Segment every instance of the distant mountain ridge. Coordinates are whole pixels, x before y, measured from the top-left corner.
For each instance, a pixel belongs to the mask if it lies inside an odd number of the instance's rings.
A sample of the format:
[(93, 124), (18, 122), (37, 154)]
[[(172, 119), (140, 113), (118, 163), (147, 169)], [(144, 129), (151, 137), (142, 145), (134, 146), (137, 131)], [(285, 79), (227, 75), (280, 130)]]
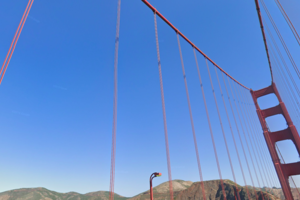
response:
[[(60, 193), (43, 188), (25, 188), (13, 190), (8, 191), (0, 193), (0, 200), (109, 200), (109, 191), (104, 191), (92, 192), (84, 194), (80, 194), (75, 192)], [(202, 191), (201, 182), (195, 182), (179, 180), (173, 180), (172, 182), (174, 194), (174, 200), (203, 200), (203, 196)], [(209, 181), (204, 181), (203, 183), (205, 191), (206, 199), (214, 199), (219, 200), (223, 199), (223, 194), (220, 180), (213, 180)], [(153, 188), (153, 195), (155, 200), (169, 200), (169, 182), (165, 182)], [(268, 199), (267, 197), (268, 195), (270, 200), (276, 200), (281, 199), (284, 197), (281, 189), (273, 189), (271, 192), (271, 188), (262, 188), (264, 199)], [(223, 180), (227, 200), (235, 200), (235, 196), (237, 195), (235, 187), (235, 183), (229, 180)], [(149, 200), (149, 190), (132, 197), (125, 197), (115, 193), (114, 200)], [(237, 185), (240, 198), (242, 200), (248, 199), (245, 187)], [(251, 199), (255, 200), (255, 193), (252, 187), (248, 186), (249, 191)], [(259, 188), (255, 188), (257, 196), (262, 200), (262, 196)], [(278, 198), (272, 195), (273, 191)]]
[[(61, 193), (49, 190), (45, 188), (24, 188), (20, 189), (12, 190), (0, 193), (0, 200), (108, 200), (109, 198), (109, 193), (108, 191), (104, 191), (92, 192), (85, 194), (80, 194), (75, 192)], [(115, 193), (114, 198), (116, 200), (124, 200), (129, 199), (116, 194)]]

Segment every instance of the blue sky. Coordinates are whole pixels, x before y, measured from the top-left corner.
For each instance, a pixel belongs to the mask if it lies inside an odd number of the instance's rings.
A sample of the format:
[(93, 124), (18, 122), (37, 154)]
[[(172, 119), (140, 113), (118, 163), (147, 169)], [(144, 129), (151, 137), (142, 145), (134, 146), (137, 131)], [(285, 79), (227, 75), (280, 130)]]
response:
[[(114, 46), (117, 10), (117, 0), (109, 1), (62, 1), (35, 1), (33, 5), (0, 88), (0, 102), (1, 140), (0, 191), (28, 187), (43, 187), (60, 192), (74, 191), (84, 193), (101, 190), (109, 190), (113, 95), (113, 72)], [(121, 14), (118, 83), (118, 117), (115, 192), (125, 196), (131, 196), (149, 189), (149, 175), (156, 170), (162, 172), (163, 176), (154, 180), (156, 185), (168, 180), (166, 159), (154, 30), (153, 13), (140, 1), (122, 1)], [(271, 79), (256, 11), (254, 1), (169, 1), (150, 0), (152, 4), (183, 33), (220, 66), (244, 85), (255, 90), (271, 85)], [(168, 128), (173, 179), (199, 181), (196, 159), (176, 37), (176, 33), (158, 18), (158, 29), (164, 85)], [(204, 180), (219, 179), (216, 166), (192, 49), (187, 43), (181, 40), (183, 54), (186, 70)], [(28, 1), (0, 1), (1, 34), (0, 41), (0, 61), (4, 60), (17, 27)], [(223, 178), (232, 178), (204, 59), (198, 54), (198, 60), (208, 104), (222, 170)], [(238, 183), (244, 185), (221, 99), (213, 66), (210, 65), (214, 85), (236, 173)], [(274, 3), (267, 3), (297, 63), (300, 63), (299, 48)], [(289, 143), (278, 144), (288, 161), (297, 161), (297, 156)], [(296, 28), (300, 28), (296, 13), (299, 2), (290, 0), (289, 4), (284, 4), (294, 20)], [(281, 129), (286, 125), (278, 116), (268, 122), (272, 130)], [(261, 107), (266, 108), (277, 104), (276, 100), (270, 96), (259, 100)], [(242, 159), (248, 185), (251, 184), (244, 157)], [(241, 155), (241, 145), (237, 144)]]

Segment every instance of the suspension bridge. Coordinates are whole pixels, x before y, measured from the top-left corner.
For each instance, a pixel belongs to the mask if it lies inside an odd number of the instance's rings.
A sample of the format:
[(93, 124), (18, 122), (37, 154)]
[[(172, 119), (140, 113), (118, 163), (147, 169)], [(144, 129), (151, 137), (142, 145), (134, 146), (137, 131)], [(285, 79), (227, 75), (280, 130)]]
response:
[[(176, 36), (181, 68), (190, 120), (191, 132), (194, 142), (194, 149), (197, 161), (198, 173), (202, 191), (203, 199), (209, 198), (205, 195), (203, 172), (201, 166), (205, 164), (205, 160), (200, 159), (203, 152), (199, 151), (197, 140), (200, 136), (196, 130), (189, 88), (184, 57), (182, 50), (182, 42), (190, 45), (192, 55), (194, 59), (194, 67), (198, 77), (198, 90), (202, 97), (204, 110), (202, 114), (206, 116), (208, 129), (213, 147), (214, 158), (222, 188), (222, 198), (226, 200), (226, 192), (224, 187), (222, 169), (219, 158), (226, 156), (229, 162), (232, 179), (236, 186), (235, 199), (241, 200), (237, 182), (237, 170), (241, 172), (244, 185), (245, 185), (248, 199), (252, 199), (249, 186), (255, 190), (255, 199), (272, 199), (267, 195), (263, 195), (262, 187), (267, 186), (271, 187), (270, 194), (274, 195), (273, 186), (279, 183), (286, 199), (291, 200), (300, 199), (300, 191), (292, 177), (300, 174), (300, 162), (286, 163), (276, 144), (281, 141), (288, 140), (292, 141), (300, 157), (300, 139), (298, 131), (300, 127), (300, 106), (299, 102), (300, 92), (297, 82), (300, 77), (300, 71), (271, 13), (263, 0), (255, 0), (258, 20), (257, 26), (260, 27), (271, 76), (272, 80), (269, 86), (255, 91), (239, 82), (237, 77), (233, 77), (224, 70), (208, 56), (188, 38), (147, 0), (141, 0), (154, 14), (154, 30), (157, 58), (158, 73), (160, 84), (160, 89), (164, 128), (165, 148), (168, 173), (170, 199), (174, 200), (171, 166), (172, 155), (169, 150), (168, 128), (167, 123), (168, 115), (166, 108), (162, 69), (165, 65), (161, 62), (158, 17), (173, 30)], [(117, 125), (118, 63), (119, 47), (119, 40), (121, 9), (121, 0), (118, 0), (118, 8), (115, 45), (114, 76), (114, 93), (111, 161), (110, 186), (110, 200), (114, 199), (115, 164), (116, 156)], [(29, 0), (0, 71), (0, 85), (3, 80), (17, 43), (34, 1)], [(266, 118), (281, 114), (286, 121), (287, 128), (283, 130), (270, 131)], [(295, 42), (300, 45), (300, 37), (288, 14), (279, 0), (274, 0), (283, 17), (293, 34)], [(277, 97), (279, 104), (265, 109), (260, 108), (258, 99), (272, 93)], [(217, 151), (215, 126), (212, 122), (218, 120), (218, 124), (225, 147), (221, 154)], [(214, 118), (208, 105), (207, 98), (208, 93), (213, 96), (215, 110), (217, 114)], [(229, 150), (228, 140), (233, 141), (234, 151)], [(238, 165), (233, 164), (233, 154), (238, 160)], [(247, 182), (246, 176), (250, 176), (250, 182)], [(203, 80), (204, 76), (208, 77), (208, 81)], [(210, 85), (209, 90), (203, 85)], [(243, 165), (242, 159), (245, 159), (245, 165)], [(267, 20), (273, 27), (268, 26)], [(255, 187), (255, 180), (259, 187)], [(272, 35), (275, 30), (276, 36)], [(238, 148), (239, 143), (242, 148)], [(279, 45), (276, 39), (280, 41)]]

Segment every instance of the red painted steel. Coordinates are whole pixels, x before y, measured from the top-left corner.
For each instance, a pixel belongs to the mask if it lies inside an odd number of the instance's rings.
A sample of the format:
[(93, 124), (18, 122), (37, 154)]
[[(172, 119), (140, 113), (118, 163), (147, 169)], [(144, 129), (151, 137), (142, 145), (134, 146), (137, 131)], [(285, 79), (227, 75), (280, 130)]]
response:
[(289, 140), (287, 139), (293, 140), (293, 139), (290, 128), (288, 128), (283, 130), (277, 131), (272, 133), (273, 137), (272, 135), (272, 142), (276, 143), (276, 142), (284, 140)]
[(154, 178), (161, 175), (161, 173), (156, 172), (152, 174), (151, 173), (150, 180), (150, 200), (153, 200), (153, 191), (152, 182), (153, 178)]
[(170, 196), (170, 200), (173, 200), (173, 191), (172, 182), (171, 165), (170, 160), (169, 145), (168, 138), (167, 123), (166, 116), (165, 103), (164, 96), (163, 83), (162, 74), (160, 57), (159, 46), (158, 33), (157, 28), (157, 24), (156, 15), (154, 12), (154, 22), (155, 28), (156, 46), (157, 52), (158, 66), (160, 82), (160, 86), (162, 103), (163, 116), (164, 126), (165, 140), (166, 152), (168, 169), (169, 187)]
[[(245, 149), (243, 143), (241, 135), (241, 132), (244, 132), (244, 128), (245, 127), (241, 126), (241, 129), (242, 131), (239, 130), (237, 120), (235, 119), (236, 126), (240, 142), (240, 144), (241, 144), (244, 156), (247, 166), (251, 180), (253, 188), (256, 198), (256, 200), (258, 200), (258, 198), (254, 183), (251, 171), (249, 165), (248, 159), (247, 158)], [(231, 93), (236, 110), (237, 115), (240, 123), (242, 126), (241, 116), (240, 115), (238, 111), (239, 110), (237, 106), (237, 101), (234, 95), (233, 90), (231, 86), (230, 80), (228, 79), (227, 78), (228, 83)], [(234, 115), (234, 111), (232, 110), (233, 117), (235, 118)]]
[[(239, 153), (234, 135), (232, 128), (230, 124), (230, 121), (228, 117), (228, 119), (229, 123), (234, 144), (238, 159), (242, 174), (246, 189), (247, 195), (248, 195), (248, 199), (251, 199), (250, 196), (246, 180), (244, 172), (241, 161)], [(228, 97), (228, 102), (229, 100), (231, 110), (235, 124), (237, 128), (238, 134), (239, 132), (239, 131), (236, 119), (230, 97), (227, 86), (223, 73), (222, 72), (222, 76), (226, 92), (226, 93)], [(225, 108), (227, 107), (224, 104)]]
[(300, 37), (295, 28), (293, 24), (286, 13), (279, 0), (275, 0), (276, 3), (278, 7), (285, 19), (294, 35), (296, 40), (297, 40), (297, 41), (300, 46)]
[(274, 93), (274, 91), (272, 87), (268, 87), (266, 88), (265, 88), (255, 91), (255, 95), (257, 98), (270, 94)]
[[(237, 89), (240, 99), (242, 110), (244, 110), (244, 115), (249, 128), (248, 136), (250, 143), (250, 147), (252, 148), (251, 152), (252, 151), (254, 156), (260, 177), (262, 181), (263, 186), (265, 186), (268, 184), (264, 184), (268, 182), (266, 177), (266, 173), (264, 170), (261, 159), (259, 155), (255, 150), (255, 149), (257, 150), (258, 149), (253, 137), (254, 130), (252, 122), (252, 120), (249, 116), (249, 110), (246, 109), (246, 102), (244, 98), (243, 91), (239, 86)], [(267, 199), (270, 200), (270, 196), (268, 195), (267, 194)], [(263, 195), (262, 193), (262, 198), (264, 199)], [(260, 164), (259, 162), (260, 160)]]
[[(27, 19), (27, 17), (31, 9), (32, 5), (34, 1), (35, 0), (29, 0), (26, 8), (24, 12), (21, 20), (18, 27), (13, 39), (11, 43), (11, 45), (1, 68), (0, 73), (1, 77), (0, 80), (0, 84), (1, 84), (5, 73), (9, 64), (14, 51), (20, 35), (22, 31), (24, 25)], [(3, 70), (4, 68), (4, 72)]]
[[(293, 123), (289, 114), (281, 98), (276, 86), (274, 81), (271, 86), (257, 91), (250, 90), (253, 100), (255, 104), (257, 113), (261, 124), (263, 129), (263, 133), (270, 153), (278, 176), (285, 196), (287, 200), (294, 200), (288, 180), (289, 176), (298, 175), (300, 174), (300, 162), (285, 164), (280, 163), (280, 160), (276, 150), (276, 145), (275, 147), (276, 142), (288, 139), (292, 140), (295, 145), (299, 155), (300, 155), (300, 138), (296, 128)], [(265, 118), (276, 114), (282, 114), (286, 120), (288, 125), (287, 129), (275, 132), (270, 132), (267, 126)], [(258, 97), (264, 96), (273, 92), (277, 97), (279, 101), (279, 105), (265, 110), (261, 110), (257, 102)]]
[(281, 105), (277, 105), (277, 106), (270, 108), (262, 110), (261, 111), (263, 117), (265, 118), (275, 115), (280, 114), (282, 113), (282, 109)]
[[(186, 77), (185, 70), (182, 53), (181, 49), (180, 42), (178, 34), (176, 34), (178, 43), (179, 50), (181, 61), (181, 63), (183, 74), (185, 86), (187, 99), (188, 103), (190, 118), (192, 130), (194, 142), (195, 149), (197, 158), (198, 168), (200, 175), (201, 178), (202, 176), (202, 172), (200, 163), (200, 159), (199, 154), (195, 130), (194, 126), (194, 122), (193, 118), (192, 111), (189, 94), (188, 89), (188, 87)], [(202, 189), (203, 194), (203, 198), (206, 199), (204, 187), (202, 187), (203, 191)], [(200, 180), (203, 182), (203, 179)]]
[[(275, 196), (276, 196), (273, 188), (272, 185), (270, 177), (268, 168), (266, 167), (266, 163), (263, 157), (262, 150), (262, 149), (259, 144), (258, 139), (255, 135), (257, 132), (256, 125), (254, 121), (254, 117), (251, 114), (251, 107), (248, 100), (249, 100), (249, 96), (251, 99), (251, 103), (253, 101), (252, 98), (249, 93), (249, 95), (245, 95), (245, 104), (247, 108), (247, 110), (246, 112), (249, 117), (250, 120), (252, 125), (253, 131), (251, 135), (258, 153), (261, 164), (263, 166), (262, 168), (264, 172), (263, 173), (268, 184), (271, 189), (271, 193)], [(242, 91), (244, 97), (245, 92), (248, 92), (246, 91)]]
[(208, 60), (214, 65), (218, 68), (229, 77), (234, 81), (243, 87), (248, 90), (251, 90), (239, 82), (231, 76), (220, 67), (212, 60), (205, 54), (194, 44), (183, 34), (170, 22), (159, 12), (158, 12), (156, 8), (151, 5), (147, 0), (141, 0), (155, 13), (164, 21), (184, 39), (194, 48), (200, 53)]
[[(226, 193), (224, 187), (221, 171), (218, 157), (216, 147), (214, 138), (212, 129), (211, 132), (211, 136), (213, 144), (216, 160), (219, 173), (219, 175), (221, 183), (224, 199), (226, 200)], [(221, 130), (222, 128), (223, 135), (225, 135), (223, 128), (220, 114), (218, 106), (217, 101), (215, 94), (215, 91), (213, 85), (211, 76), (207, 60), (205, 60), (206, 62), (206, 64), (209, 76), (212, 89), (212, 90), (214, 97), (215, 102), (218, 113), (219, 119), (221, 126)]]
[[(196, 52), (194, 47), (193, 49), (194, 55), (197, 69), (200, 85), (203, 98), (204, 102), (204, 103), (206, 106), (206, 100), (204, 90), (202, 82), (202, 80), (201, 76), (198, 62)], [(203, 199), (206, 199), (205, 192), (204, 184), (203, 181), (203, 177), (202, 172), (200, 167), (199, 168), (200, 179), (201, 181), (201, 186), (203, 195)], [(208, 114), (207, 107), (205, 106), (206, 111), (207, 117), (209, 116)], [(197, 161), (198, 161), (198, 166), (200, 166), (200, 162), (199, 158)], [(198, 152), (197, 150), (196, 153), (197, 157), (199, 157)], [(196, 141), (194, 140), (195, 145), (196, 145)], [(208, 120), (209, 122), (209, 117)]]
[[(292, 83), (296, 90), (299, 97), (300, 97), (300, 91), (292, 75), (282, 54), (274, 38), (272, 33), (268, 27), (266, 23), (266, 25), (267, 31), (274, 45), (281, 60), (281, 61), (283, 64), (287, 72), (290, 79), (291, 79)], [(271, 50), (273, 49), (273, 52), (275, 52), (271, 45)], [(276, 55), (275, 57), (277, 57)]]
[(117, 118), (117, 93), (118, 87), (117, 83), (118, 78), (117, 74), (118, 68), (118, 57), (119, 41), (120, 21), (121, 4), (121, 0), (119, 0), (118, 3), (117, 15), (116, 34), (115, 45), (114, 64), (114, 93), (113, 112), (113, 117), (112, 136), (112, 141), (111, 158), (110, 187), (110, 192), (109, 199), (112, 200), (114, 199), (114, 190), (115, 172), (115, 163), (116, 143), (116, 138)]
[(261, 0), (261, 2), (265, 11), (266, 11), (266, 13), (273, 27), (281, 42), (290, 60), (291, 64), (292, 64), (294, 69), (296, 72), (298, 77), (300, 78), (300, 72), (297, 65), (294, 60), (293, 57), (290, 52), (289, 49), (286, 44), (280, 32), (269, 11), (263, 0)]
[(236, 95), (237, 102), (238, 100), (239, 110), (238, 108), (237, 112), (240, 111), (242, 118), (243, 121), (240, 120), (242, 127), (244, 123), (245, 129), (246, 131), (243, 130), (243, 134), (245, 139), (246, 146), (248, 150), (250, 158), (255, 174), (258, 184), (260, 193), (262, 197), (262, 200), (264, 200), (264, 198), (261, 187), (259, 179), (257, 174), (258, 174), (256, 169), (254, 161), (252, 156), (252, 152), (249, 145), (247, 137), (246, 136), (246, 132), (249, 136), (249, 127), (247, 125), (244, 113), (241, 105), (241, 101), (238, 94), (238, 89), (236, 88), (234, 84), (233, 83), (233, 87)]
[(267, 55), (269, 66), (271, 74), (272, 80), (273, 82), (273, 76), (271, 63), (269, 54), (268, 47), (266, 39), (266, 37), (263, 24), (260, 8), (258, 0), (255, 0), (256, 8), (260, 24), (263, 37), (264, 42)]
[[(232, 163), (231, 157), (230, 155), (230, 151), (229, 151), (227, 142), (223, 128), (222, 122), (221, 121), (221, 117), (220, 120), (222, 128), (223, 135), (225, 143), (228, 156), (230, 163), (231, 169), (233, 176), (235, 184), (236, 189), (236, 193), (238, 197), (239, 200), (240, 200), (240, 196), (238, 190), (237, 183), (234, 170)], [(214, 68), (215, 70), (216, 75), (218, 82), (219, 87), (222, 98), (223, 103), (227, 118), (232, 135), (233, 135), (232, 127), (231, 124), (227, 109), (226, 103), (224, 97), (221, 85), (218, 74), (217, 68)], [(219, 115), (219, 111), (218, 109), (218, 113)], [(215, 97), (215, 92), (214, 95)], [(217, 106), (217, 101), (216, 104)], [(234, 194), (236, 197), (235, 193)], [(222, 74), (223, 76), (223, 73)], [(220, 115), (219, 116), (220, 118)]]

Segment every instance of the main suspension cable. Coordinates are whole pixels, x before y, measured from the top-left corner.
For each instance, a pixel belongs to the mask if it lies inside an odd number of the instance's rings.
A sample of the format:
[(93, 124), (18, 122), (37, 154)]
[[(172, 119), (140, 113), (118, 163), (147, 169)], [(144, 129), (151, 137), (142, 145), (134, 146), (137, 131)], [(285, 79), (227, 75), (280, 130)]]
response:
[(214, 65), (217, 67), (231, 79), (246, 89), (250, 91), (251, 90), (239, 82), (231, 76), (219, 66), (203, 52), (194, 44), (183, 34), (169, 21), (154, 7), (146, 0), (142, 0), (142, 2), (143, 2), (154, 12), (164, 21), (177, 33), (185, 40), (194, 48), (208, 60)]
[(264, 43), (265, 47), (265, 50), (267, 55), (269, 67), (271, 75), (272, 80), (273, 82), (273, 75), (271, 62), (269, 54), (267, 42), (265, 33), (262, 19), (260, 8), (258, 0), (255, 0), (256, 8), (259, 20), (262, 33)]
[[(12, 41), (8, 52), (1, 68), (0, 71), (1, 78), (0, 79), (0, 84), (1, 84), (6, 71), (9, 64), (12, 56), (13, 54), (17, 43), (20, 35), (22, 31), (24, 25), (26, 21), (28, 15), (31, 9), (32, 5), (34, 1), (35, 0), (29, 0), (26, 8), (24, 12), (21, 20), (18, 27), (16, 32)], [(4, 72), (3, 70), (4, 68)]]

